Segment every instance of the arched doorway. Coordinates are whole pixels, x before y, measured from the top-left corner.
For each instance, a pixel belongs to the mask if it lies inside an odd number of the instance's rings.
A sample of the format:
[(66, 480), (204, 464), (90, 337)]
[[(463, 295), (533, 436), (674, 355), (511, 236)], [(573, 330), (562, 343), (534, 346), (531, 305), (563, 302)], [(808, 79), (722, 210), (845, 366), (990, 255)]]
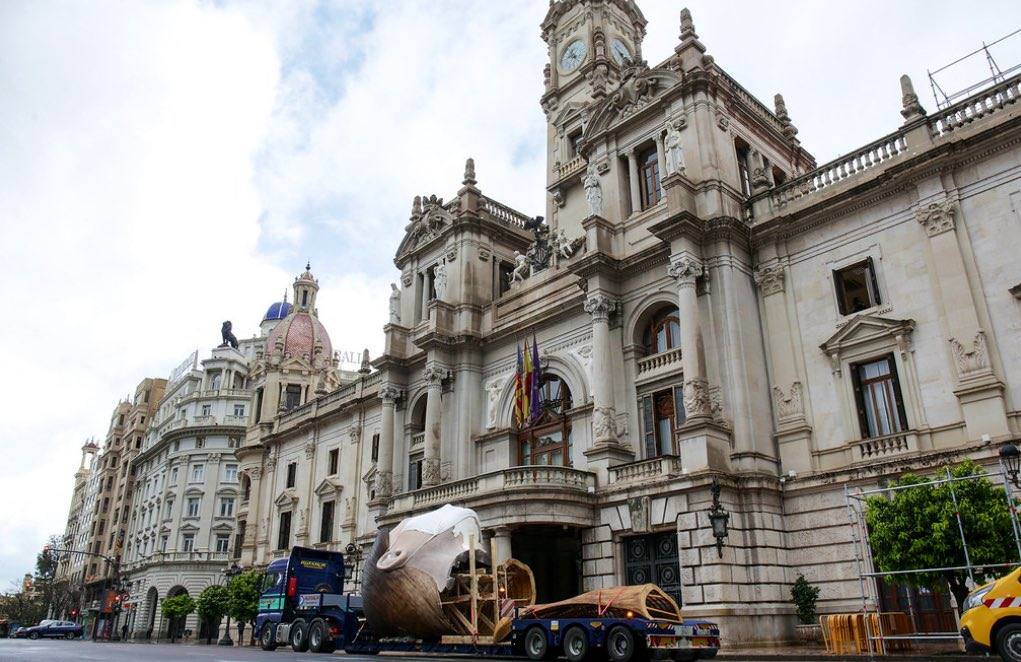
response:
[(406, 437), (408, 441), (408, 467), (407, 490), (414, 490), (422, 487), (422, 474), (425, 445), (424, 441), (425, 433), (425, 414), (428, 394), (424, 393), (417, 399), (412, 407), (405, 427)]
[(147, 621), (145, 632), (146, 639), (151, 639), (154, 631), (158, 599), (158, 591), (155, 587), (151, 587), (148, 591), (146, 597)]
[[(184, 635), (187, 616), (182, 617), (176, 617), (167, 619), (167, 625), (166, 636), (171, 639), (181, 639)], [(169, 590), (166, 597), (171, 598), (180, 595), (187, 595), (188, 591), (183, 586), (177, 585)]]

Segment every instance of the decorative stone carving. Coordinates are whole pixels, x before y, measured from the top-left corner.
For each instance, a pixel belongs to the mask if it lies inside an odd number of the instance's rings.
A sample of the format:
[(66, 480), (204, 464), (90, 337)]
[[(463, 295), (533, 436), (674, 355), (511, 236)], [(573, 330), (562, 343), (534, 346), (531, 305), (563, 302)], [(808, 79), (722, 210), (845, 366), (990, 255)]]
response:
[(664, 142), (664, 148), (666, 163), (666, 170), (667, 174), (683, 174), (685, 169), (681, 141), (681, 131), (686, 125), (686, 119), (682, 116), (673, 122), (668, 122)]
[(980, 328), (976, 333), (970, 347), (965, 345), (952, 336), (949, 340), (959, 376), (965, 377), (988, 372), (990, 368), (987, 346), (984, 331)]
[(774, 97), (775, 114), (782, 125), (782, 133), (790, 140), (797, 142), (795, 137), (798, 132), (797, 128), (793, 124), (788, 113), (783, 95), (777, 93)]
[(768, 296), (785, 290), (785, 272), (783, 267), (779, 265), (761, 267), (754, 272), (754, 279), (764, 296)]
[(602, 193), (598, 175), (594, 163), (590, 163), (583, 179), (583, 183), (585, 194), (589, 209), (591, 215), (602, 215)]
[(257, 481), (261, 479), (262, 469), (258, 467), (253, 467), (249, 469), (248, 468), (247, 473), (251, 481)]
[(551, 84), (551, 66), (548, 62), (543, 69), (543, 78), (544, 88), (548, 90)]
[(221, 329), (222, 342), (218, 347), (225, 347), (229, 346), (235, 349), (238, 349), (238, 342), (236, 337), (232, 332), (232, 322), (228, 320), (223, 322)]
[(480, 248), (478, 252), (478, 260), (485, 262), (489, 260), (491, 256), (491, 252), (485, 248)]
[(401, 281), (404, 287), (410, 287), (413, 281), (413, 276), (410, 272), (402, 275)]
[(379, 391), (379, 397), (381, 398), (383, 406), (394, 406), (400, 397), (400, 390), (392, 385), (384, 385)]
[(434, 286), (437, 300), (442, 301), (446, 301), (446, 295), (448, 280), (446, 261), (442, 259), (436, 266), (434, 270)]
[(474, 159), (470, 157), (466, 160), (462, 184), (465, 186), (474, 186), (477, 184)]
[(708, 384), (704, 379), (686, 380), (683, 386), (685, 412), (688, 418), (703, 416), (711, 416), (712, 410)]
[(349, 439), (352, 445), (354, 445), (358, 443), (361, 437), (361, 428), (357, 425), (352, 425), (348, 430)]
[(433, 365), (427, 367), (423, 372), (424, 379), (431, 385), (441, 383), (448, 376), (448, 372), (446, 369)]
[(304, 452), (306, 460), (310, 460), (314, 456), (316, 448), (314, 443), (309, 442), (304, 445)]
[(511, 282), (514, 283), (522, 282), (528, 277), (530, 269), (527, 256), (523, 255), (519, 251), (514, 251), (515, 266), (511, 275)]
[(626, 61), (621, 83), (617, 90), (610, 97), (609, 102), (612, 109), (616, 111), (619, 117), (624, 118), (640, 110), (650, 103), (655, 95), (659, 81), (655, 75), (650, 75), (649, 67), (645, 61)]
[(590, 374), (592, 357), (592, 344), (586, 344), (578, 347), (572, 352), (578, 359), (589, 374)]
[(953, 203), (948, 197), (944, 199), (930, 202), (915, 209), (915, 217), (924, 228), (930, 238), (945, 232), (955, 230), (955, 211)]
[(308, 508), (306, 507), (299, 510), (299, 518), (298, 535), (306, 535), (308, 530)]
[(389, 310), (390, 322), (396, 324), (400, 324), (401, 314), (401, 292), (397, 285), (391, 282), (391, 293), (389, 299)]
[(900, 83), (902, 94), (902, 108), (901, 113), (907, 122), (926, 116), (926, 112), (919, 102), (919, 99), (913, 88), (913, 84), (909, 76), (905, 74), (900, 77)]
[(558, 233), (553, 236), (551, 241), (551, 245), (554, 262), (558, 264), (562, 260), (567, 260), (571, 258), (580, 247), (584, 244), (585, 240), (584, 236), (572, 240), (568, 239), (564, 230), (560, 229)]
[(799, 418), (804, 416), (802, 397), (802, 384), (798, 381), (794, 381), (787, 392), (777, 384), (772, 387), (774, 404), (779, 421), (784, 421)]
[(537, 216), (524, 223), (524, 229), (532, 231), (534, 238), (526, 253), (526, 257), (530, 266), (530, 275), (542, 270), (549, 266), (552, 255), (552, 250), (549, 239), (550, 229), (542, 216)]
[(596, 440), (609, 439), (616, 439), (618, 435), (615, 409), (611, 406), (593, 407), (593, 435)]
[(608, 320), (610, 314), (616, 310), (617, 304), (616, 300), (601, 294), (595, 294), (588, 297), (584, 305), (584, 310), (596, 320)]
[(627, 503), (630, 515), (631, 523), (631, 528), (634, 533), (647, 533), (650, 529), (650, 498), (647, 496), (636, 497), (628, 498)]
[(721, 112), (717, 112), (716, 117), (716, 123), (719, 129), (726, 132), (729, 128), (730, 121), (729, 117)]
[(491, 429), (496, 427), (497, 423), (498, 405), (498, 400), (503, 388), (503, 377), (489, 381), (485, 387), (487, 393), (486, 406), (486, 413), (487, 427)]
[(684, 287), (694, 287), (696, 283), (696, 279), (701, 275), (703, 270), (701, 262), (691, 257), (683, 257), (671, 263), (667, 270), (668, 275), (676, 280), (679, 286)]
[(393, 476), (391, 471), (378, 470), (375, 476), (374, 486), (375, 495), (377, 499), (383, 498), (387, 498), (392, 494)]
[(370, 354), (367, 348), (363, 350), (363, 351), (359, 369), (358, 373), (365, 374), (369, 374), (371, 371), (371, 367)]
[(692, 16), (688, 8), (683, 8), (680, 12), (680, 41), (697, 40), (698, 36), (695, 31)]
[(422, 481), (424, 485), (437, 485), (440, 481), (440, 462), (438, 458), (424, 458), (422, 466)]
[(722, 425), (727, 425), (723, 410), (722, 388), (718, 386), (709, 387), (710, 411), (711, 415), (714, 421)]

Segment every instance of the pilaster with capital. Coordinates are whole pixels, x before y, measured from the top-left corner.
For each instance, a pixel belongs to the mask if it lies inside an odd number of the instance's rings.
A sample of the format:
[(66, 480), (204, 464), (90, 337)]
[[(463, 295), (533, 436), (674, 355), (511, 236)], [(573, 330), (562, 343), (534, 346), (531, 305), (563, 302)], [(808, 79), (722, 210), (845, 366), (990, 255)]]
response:
[(678, 307), (680, 326), (680, 340), (682, 369), (684, 374), (684, 405), (687, 419), (710, 418), (712, 413), (703, 353), (700, 314), (697, 300), (696, 283), (698, 276), (702, 274), (703, 268), (701, 261), (691, 255), (683, 255), (673, 259), (666, 272), (677, 282)]
[(589, 295), (584, 304), (584, 310), (592, 316), (592, 352), (591, 381), (593, 397), (593, 436), (595, 444), (615, 443), (619, 440), (616, 424), (616, 412), (613, 399), (613, 375), (609, 334), (609, 315), (618, 308), (616, 299), (598, 291)]
[(432, 363), (424, 370), (424, 377), (427, 383), (427, 397), (425, 417), (425, 443), (422, 473), (422, 480), (423, 486), (432, 486), (440, 483), (440, 471), (442, 432), (441, 412), (442, 384), (448, 371)]
[(393, 483), (394, 420), (396, 403), (400, 396), (400, 390), (393, 385), (387, 384), (380, 389), (379, 395), (382, 403), (381, 412), (381, 427), (378, 454), (376, 468), (375, 491), (377, 499), (387, 499), (392, 495)]

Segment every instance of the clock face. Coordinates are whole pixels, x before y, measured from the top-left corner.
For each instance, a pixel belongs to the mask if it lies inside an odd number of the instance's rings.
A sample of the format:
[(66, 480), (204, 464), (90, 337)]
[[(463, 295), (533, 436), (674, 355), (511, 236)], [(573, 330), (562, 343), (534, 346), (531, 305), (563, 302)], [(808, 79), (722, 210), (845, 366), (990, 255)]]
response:
[(569, 72), (575, 70), (584, 60), (587, 53), (587, 48), (584, 42), (580, 40), (575, 40), (566, 47), (562, 54), (560, 65), (563, 70)]
[(620, 39), (613, 39), (611, 43), (611, 51), (614, 58), (618, 64), (622, 65), (626, 59), (630, 59), (631, 55), (626, 45)]

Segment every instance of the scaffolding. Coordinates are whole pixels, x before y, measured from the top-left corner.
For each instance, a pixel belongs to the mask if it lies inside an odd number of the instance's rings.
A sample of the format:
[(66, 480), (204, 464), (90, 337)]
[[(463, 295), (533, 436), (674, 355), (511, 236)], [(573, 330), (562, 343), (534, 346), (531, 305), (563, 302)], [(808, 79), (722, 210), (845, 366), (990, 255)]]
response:
[[(1018, 520), (1014, 487), (1002, 462), (999, 462), (999, 473), (982, 472), (972, 476), (954, 477), (946, 467), (943, 476), (910, 485), (891, 486), (868, 489), (844, 487), (845, 503), (850, 526), (861, 595), (861, 610), (864, 632), (863, 637), (870, 655), (885, 654), (887, 642), (909, 642), (913, 640), (928, 640), (937, 641), (960, 640), (959, 631), (919, 633), (913, 610), (911, 614), (913, 634), (885, 633), (884, 615), (880, 610), (879, 588), (876, 580), (881, 578), (965, 570), (971, 583), (975, 587), (975, 574), (998, 568), (1014, 568), (1021, 562), (1021, 524)], [(965, 560), (965, 565), (881, 572), (874, 565), (866, 520), (867, 501), (870, 496), (891, 494), (898, 491), (919, 487), (948, 485), (954, 507), (954, 513)], [(1010, 517), (1018, 561), (989, 564), (973, 564), (971, 558), (954, 488), (955, 483), (987, 479), (1002, 485)]]
[[(981, 47), (937, 69), (927, 72), (933, 96), (939, 110), (949, 107), (958, 100), (969, 96), (977, 90), (1003, 81), (1021, 68), (1021, 63), (1011, 66), (1005, 70), (1001, 69), (990, 50), (990, 47), (1003, 44), (1009, 39), (1021, 33), (1021, 28), (989, 43), (983, 42)], [(953, 67), (962, 63), (979, 54), (984, 54), (990, 77), (968, 85), (952, 93), (947, 93), (937, 80), (937, 76), (945, 73)], [(1016, 48), (1019, 41), (1014, 41), (1007, 45)], [(1013, 53), (1007, 53), (1008, 57), (1014, 58)]]

